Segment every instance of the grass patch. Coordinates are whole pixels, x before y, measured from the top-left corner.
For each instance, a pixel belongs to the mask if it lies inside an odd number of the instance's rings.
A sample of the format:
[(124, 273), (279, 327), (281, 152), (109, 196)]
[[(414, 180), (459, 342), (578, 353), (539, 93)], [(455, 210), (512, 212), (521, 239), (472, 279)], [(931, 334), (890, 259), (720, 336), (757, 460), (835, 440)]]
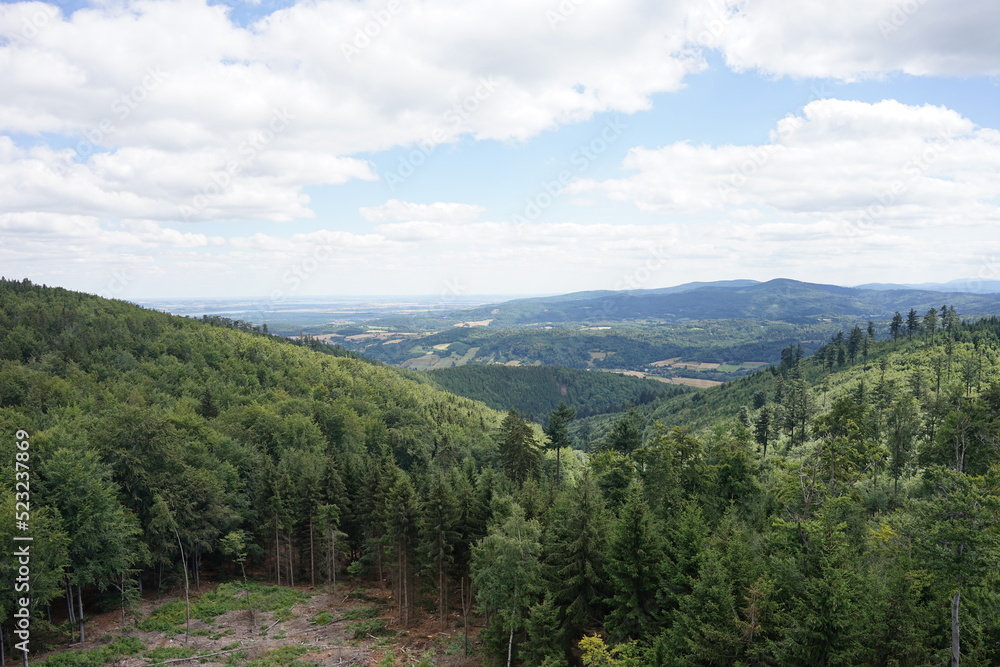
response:
[(370, 607), (366, 608), (358, 608), (345, 611), (340, 618), (343, 620), (350, 620), (373, 619), (378, 617), (380, 610), (378, 607)]
[(322, 610), (311, 618), (309, 620), (310, 623), (317, 625), (327, 625), (331, 624), (335, 620), (330, 612), (326, 610)]
[(186, 658), (196, 655), (198, 651), (197, 649), (177, 646), (163, 646), (148, 651), (143, 655), (153, 661), (153, 664), (171, 659)]
[(309, 647), (294, 645), (287, 645), (268, 653), (262, 658), (245, 663), (249, 667), (298, 667), (306, 665), (312, 665), (316, 663), (300, 661), (298, 658), (310, 651)]
[(126, 655), (133, 655), (142, 651), (146, 646), (136, 637), (120, 637), (106, 646), (86, 651), (70, 651), (53, 656), (38, 664), (48, 667), (100, 667)]
[(353, 639), (365, 639), (368, 635), (375, 636), (387, 636), (395, 633), (388, 629), (382, 620), (378, 619), (369, 619), (367, 620), (362, 620), (356, 623), (348, 624), (346, 630), (347, 634), (353, 637)]
[[(221, 584), (213, 591), (205, 593), (191, 603), (191, 618), (211, 622), (218, 616), (227, 612), (247, 609), (248, 604), (243, 585), (230, 582)], [(310, 596), (305, 593), (284, 587), (249, 584), (250, 596), (249, 604), (259, 613), (274, 612), (277, 618), (284, 619), (290, 616), (292, 606), (307, 600)], [(149, 632), (162, 632), (170, 636), (182, 632), (185, 619), (185, 604), (183, 600), (175, 600), (161, 605), (151, 612), (148, 617), (139, 623), (140, 629)]]

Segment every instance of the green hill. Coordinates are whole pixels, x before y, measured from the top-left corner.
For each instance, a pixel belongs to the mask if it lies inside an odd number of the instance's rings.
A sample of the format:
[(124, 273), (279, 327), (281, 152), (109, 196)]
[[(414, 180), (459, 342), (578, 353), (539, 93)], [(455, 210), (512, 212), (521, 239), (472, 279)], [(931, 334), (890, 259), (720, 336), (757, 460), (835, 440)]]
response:
[[(308, 624), (328, 625), (340, 648), (361, 648), (366, 661), (404, 659), (455, 664), (469, 630), (472, 664), (565, 665), (904, 665), (1000, 663), (1000, 319), (966, 322), (929, 313), (894, 340), (875, 340), (859, 327), (804, 356), (797, 344), (784, 349), (780, 364), (717, 388), (662, 397), (626, 411), (549, 424), (545, 439), (513, 409), (502, 416), (481, 403), (441, 391), (424, 375), (383, 366), (316, 343), (279, 340), (243, 323), (223, 319), (191, 320), (27, 282), (0, 281), (0, 457), (9, 462), (0, 469), (0, 543), (31, 536), (31, 599), (0, 588), (0, 618), (9, 651), (23, 600), (31, 612), (33, 648), (75, 642), (95, 611), (121, 607), (121, 629), (50, 660), (50, 666), (104, 664), (138, 652), (150, 659), (203, 659), (167, 639), (185, 631), (183, 597), (132, 621), (140, 590), (197, 590), (203, 578), (232, 580), (192, 602), (201, 645), (216, 649), (205, 664), (304, 665), (335, 659)], [(453, 370), (440, 378), (539, 406), (551, 398), (542, 387), (581, 384), (579, 400), (594, 408), (593, 381), (559, 369)], [(245, 632), (257, 609), (289, 623), (292, 606), (346, 576), (357, 600), (373, 604), (336, 618), (313, 607), (289, 644), (263, 625)], [(14, 582), (21, 567), (11, 557), (0, 562), (0, 582)], [(65, 621), (61, 609), (83, 616)], [(608, 387), (624, 397), (626, 385)]]
[(598, 414), (623, 411), (628, 405), (644, 405), (664, 397), (685, 393), (685, 389), (657, 381), (602, 372), (592, 372), (555, 366), (512, 367), (496, 365), (469, 365), (430, 371), (428, 375), (432, 382), (444, 390), (481, 401), (498, 410), (513, 408), (527, 415), (536, 422), (545, 423), (550, 412), (563, 402), (575, 410), (578, 417), (582, 418)]

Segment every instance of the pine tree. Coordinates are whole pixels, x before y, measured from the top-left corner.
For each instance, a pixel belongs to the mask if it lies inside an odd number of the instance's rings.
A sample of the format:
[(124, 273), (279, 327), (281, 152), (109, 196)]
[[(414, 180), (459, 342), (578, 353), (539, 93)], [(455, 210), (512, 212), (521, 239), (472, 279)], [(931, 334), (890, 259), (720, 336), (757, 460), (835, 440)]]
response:
[(493, 527), (484, 539), (474, 547), (472, 557), (472, 579), (476, 589), (479, 607), (490, 617), (490, 623), (482, 635), (497, 653), (504, 653), (508, 667), (513, 663), (514, 636), (524, 630), (531, 606), (537, 603), (542, 589), (540, 527), (538, 520), (527, 520), (521, 507), (513, 502), (508, 519)]
[(556, 450), (556, 487), (561, 486), (561, 450), (572, 446), (567, 429), (569, 422), (576, 418), (576, 411), (566, 405), (565, 401), (560, 401), (559, 406), (549, 414), (549, 422), (544, 431), (548, 439), (547, 448)]
[(938, 311), (934, 308), (930, 308), (923, 318), (923, 327), (925, 334), (929, 339), (932, 344), (937, 330), (939, 318), (938, 317)]
[(414, 595), (416, 588), (414, 579), (415, 549), (417, 542), (420, 519), (417, 497), (409, 474), (403, 471), (397, 471), (386, 501), (386, 533), (395, 561), (394, 581), (398, 611), (398, 619), (404, 628), (409, 626), (411, 614), (415, 603)]
[(425, 569), (436, 581), (438, 589), (438, 605), (440, 628), (444, 631), (444, 618), (449, 598), (448, 591), (448, 584), (454, 562), (454, 552), (460, 536), (458, 530), (460, 515), (456, 497), (449, 478), (441, 470), (434, 476), (422, 507), (420, 533)]
[(766, 406), (760, 410), (754, 424), (754, 436), (756, 441), (762, 448), (761, 459), (765, 458), (767, 454), (767, 449), (771, 436), (771, 410)]
[(890, 324), (890, 334), (893, 341), (896, 342), (902, 333), (904, 321), (902, 315), (896, 310)]
[(664, 578), (665, 547), (661, 530), (657, 527), (639, 488), (632, 487), (611, 533), (606, 568), (610, 595), (607, 600), (609, 611), (606, 618), (606, 627), (613, 641), (618, 642), (652, 636), (660, 620), (657, 596)]
[(510, 409), (501, 423), (499, 438), (499, 467), (512, 481), (521, 486), (530, 478), (537, 476), (541, 461), (541, 454), (532, 429), (523, 416), (514, 409)]
[(629, 455), (642, 445), (642, 431), (640, 426), (642, 419), (638, 412), (633, 408), (629, 408), (623, 416), (616, 421), (607, 437), (605, 448)]
[(584, 474), (574, 488), (565, 493), (552, 511), (545, 544), (547, 552), (545, 568), (554, 600), (560, 610), (562, 638), (566, 649), (581, 636), (583, 629), (598, 623), (602, 615), (605, 576), (604, 572), (607, 532), (607, 521), (598, 489), (588, 474)]

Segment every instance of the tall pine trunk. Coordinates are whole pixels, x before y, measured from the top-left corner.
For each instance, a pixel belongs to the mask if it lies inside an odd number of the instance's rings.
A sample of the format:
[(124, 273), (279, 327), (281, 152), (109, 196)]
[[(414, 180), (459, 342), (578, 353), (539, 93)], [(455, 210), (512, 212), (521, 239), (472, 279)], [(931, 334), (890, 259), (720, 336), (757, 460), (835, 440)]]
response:
[(314, 589), (316, 584), (315, 579), (314, 533), (313, 518), (310, 516), (309, 529), (310, 551), (310, 561), (311, 585)]
[(278, 521), (277, 516), (275, 518), (275, 564), (277, 584), (279, 587), (281, 584), (280, 548)]
[(67, 578), (66, 585), (66, 597), (68, 613), (68, 622), (70, 627), (71, 637), (71, 643), (75, 643), (76, 631), (75, 624), (76, 626), (72, 585)]
[(80, 585), (77, 585), (78, 620), (79, 624), (80, 642), (82, 645), (85, 641), (84, 618), (82, 595), (82, 590)]
[(951, 667), (959, 667), (960, 657), (960, 626), (959, 621), (960, 599), (961, 592), (958, 590), (953, 597), (951, 617), (952, 634), (951, 647)]

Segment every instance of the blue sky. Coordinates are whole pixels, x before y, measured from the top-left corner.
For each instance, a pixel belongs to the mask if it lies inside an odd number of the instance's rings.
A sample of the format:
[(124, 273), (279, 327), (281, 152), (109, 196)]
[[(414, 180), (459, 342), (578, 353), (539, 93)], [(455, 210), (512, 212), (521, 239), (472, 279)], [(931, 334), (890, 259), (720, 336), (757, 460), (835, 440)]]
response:
[(779, 0), (681, 0), (670, 4), (641, 0), (517, 0), (476, 3), (412, 0), (206, 3), (202, 0), (101, 0), (93, 2), (0, 2), (0, 266), (5, 275), (126, 299), (211, 296), (279, 300), (318, 294), (526, 294), (672, 285), (693, 280), (788, 278), (842, 284), (1000, 278), (1000, 8), (964, 0), (844, 0), (835, 4)]

